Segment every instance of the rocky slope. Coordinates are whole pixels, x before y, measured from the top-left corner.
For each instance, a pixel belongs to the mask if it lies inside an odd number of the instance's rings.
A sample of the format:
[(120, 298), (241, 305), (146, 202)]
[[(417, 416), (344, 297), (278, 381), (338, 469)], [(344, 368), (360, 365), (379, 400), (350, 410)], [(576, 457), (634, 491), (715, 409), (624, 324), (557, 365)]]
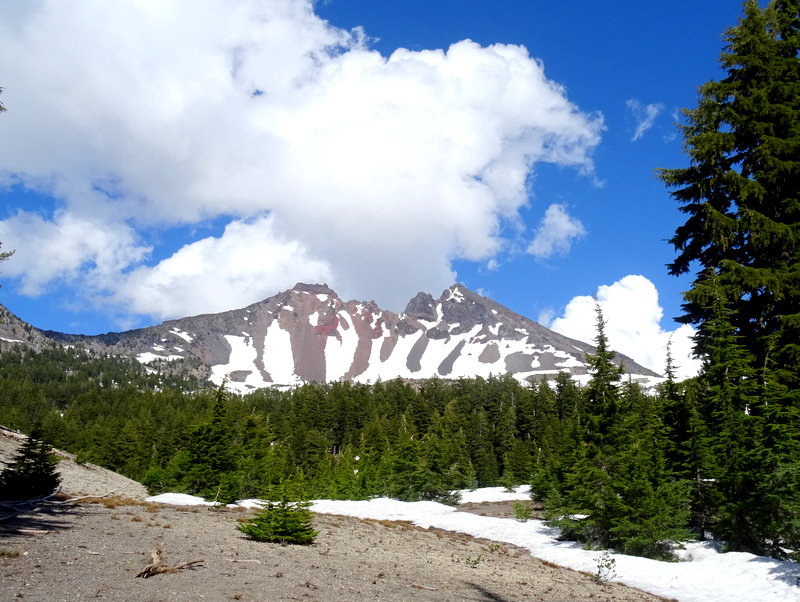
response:
[[(373, 302), (343, 301), (326, 285), (297, 284), (294, 288), (242, 309), (169, 321), (149, 328), (95, 336), (81, 336), (39, 331), (21, 323), (0, 329), (0, 338), (7, 340), (31, 338), (40, 344), (40, 338), (65, 344), (82, 344), (97, 351), (134, 356), (144, 363), (196, 358), (209, 369), (215, 382), (227, 381), (229, 386), (242, 392), (257, 388), (274, 386), (287, 387), (305, 382), (343, 380), (370, 382), (395, 378), (418, 379), (434, 377), (450, 379), (511, 373), (519, 380), (567, 371), (579, 379), (587, 374), (586, 354), (594, 351), (592, 345), (564, 337), (456, 283), (437, 299), (420, 292), (400, 314), (382, 310)], [(632, 377), (649, 384), (659, 376), (622, 355), (617, 358)]]

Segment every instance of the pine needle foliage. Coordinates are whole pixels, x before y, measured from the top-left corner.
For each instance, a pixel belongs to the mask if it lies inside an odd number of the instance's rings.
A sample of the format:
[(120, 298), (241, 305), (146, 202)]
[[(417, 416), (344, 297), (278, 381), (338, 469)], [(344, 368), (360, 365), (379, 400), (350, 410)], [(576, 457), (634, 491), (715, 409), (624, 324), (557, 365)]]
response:
[(56, 491), (60, 483), (61, 478), (57, 471), (58, 460), (49, 445), (39, 439), (40, 433), (36, 429), (22, 444), (8, 466), (0, 475), (0, 500), (26, 500), (49, 495)]
[(670, 239), (678, 255), (668, 268), (674, 276), (697, 270), (690, 289), (684, 294), (682, 322), (698, 325), (695, 352), (705, 360), (696, 391), (699, 411), (707, 430), (712, 486), (703, 488), (705, 499), (692, 505), (703, 510), (716, 537), (727, 540), (730, 549), (780, 556), (800, 545), (800, 394), (800, 186), (800, 22), (800, 0), (771, 0), (763, 9), (756, 0), (746, 0), (742, 19), (724, 35), (726, 46), (719, 60), (726, 77), (700, 86), (697, 108), (684, 111), (686, 123), (681, 127), (690, 166), (657, 171), (687, 218)]
[(312, 526), (313, 514), (310, 509), (311, 503), (303, 499), (293, 499), (290, 488), (285, 486), (280, 488), (277, 499), (266, 501), (263, 509), (259, 511), (252, 519), (238, 524), (237, 528), (252, 539), (257, 541), (271, 543), (307, 545), (313, 543), (318, 533)]

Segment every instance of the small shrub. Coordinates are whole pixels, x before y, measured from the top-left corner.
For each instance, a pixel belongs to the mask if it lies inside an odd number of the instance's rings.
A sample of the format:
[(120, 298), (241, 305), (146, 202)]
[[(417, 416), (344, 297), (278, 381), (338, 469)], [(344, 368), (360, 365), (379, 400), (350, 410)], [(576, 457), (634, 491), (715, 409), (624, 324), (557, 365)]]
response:
[(512, 508), (515, 518), (519, 522), (526, 522), (532, 518), (533, 512), (533, 508), (528, 504), (519, 500), (517, 500), (512, 503)]
[(593, 576), (594, 580), (599, 583), (607, 583), (608, 581), (617, 577), (616, 568), (616, 561), (608, 552), (604, 552), (597, 560), (597, 569)]
[(271, 501), (251, 519), (238, 524), (237, 528), (254, 540), (271, 543), (294, 544), (306, 545), (312, 543), (319, 532), (313, 530), (311, 525), (312, 515), (309, 501), (290, 501), (286, 498), (276, 502)]

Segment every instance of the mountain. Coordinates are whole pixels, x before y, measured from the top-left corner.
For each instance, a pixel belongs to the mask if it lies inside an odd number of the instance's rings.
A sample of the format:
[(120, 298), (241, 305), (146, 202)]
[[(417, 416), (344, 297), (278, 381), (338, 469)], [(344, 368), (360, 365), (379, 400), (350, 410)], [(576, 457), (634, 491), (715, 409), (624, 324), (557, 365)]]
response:
[[(34, 329), (0, 306), (0, 349), (6, 344), (20, 343), (39, 348), (46, 344), (82, 345), (99, 352), (135, 357), (143, 363), (164, 365), (185, 357), (205, 367), (215, 384), (227, 380), (230, 387), (241, 392), (263, 387), (287, 387), (305, 382), (343, 380), (365, 382), (395, 378), (418, 379), (433, 377), (452, 379), (512, 373), (518, 379), (554, 375), (563, 370), (582, 380), (588, 377), (586, 354), (595, 351), (591, 345), (563, 336), (457, 284), (450, 287), (437, 299), (423, 292), (414, 297), (401, 314), (380, 309), (374, 302), (343, 301), (327, 285), (299, 284), (289, 290), (239, 310), (184, 318), (141, 329), (95, 336), (73, 335)], [(650, 385), (660, 379), (657, 374), (620, 354), (617, 359), (634, 379)]]

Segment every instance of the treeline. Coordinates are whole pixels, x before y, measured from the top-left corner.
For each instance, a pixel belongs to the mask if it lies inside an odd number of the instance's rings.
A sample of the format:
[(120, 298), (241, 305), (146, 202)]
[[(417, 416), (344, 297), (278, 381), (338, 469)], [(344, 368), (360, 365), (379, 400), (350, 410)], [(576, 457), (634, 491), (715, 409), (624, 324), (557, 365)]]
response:
[[(299, 484), (310, 498), (356, 499), (385, 495), (405, 500), (454, 501), (452, 492), (458, 489), (531, 483), (553, 519), (572, 537), (649, 556), (669, 556), (667, 540), (689, 536), (688, 528), (702, 526), (690, 512), (691, 481), (683, 471), (685, 434), (672, 419), (683, 396), (671, 379), (661, 395), (646, 395), (636, 383), (622, 381), (620, 370), (611, 360), (600, 321), (597, 356), (592, 359), (593, 379), (583, 388), (563, 372), (552, 382), (520, 383), (511, 376), (444, 381), (432, 379), (413, 384), (397, 380), (366, 385), (343, 382), (304, 385), (288, 391), (262, 389), (240, 398), (221, 389), (196, 389), (194, 382), (157, 382), (158, 376), (120, 358), (94, 357), (80, 350), (17, 351), (0, 355), (0, 421), (24, 431), (38, 426), (47, 442), (145, 483), (152, 492), (180, 491), (222, 501), (267, 496), (283, 483)], [(581, 522), (567, 518), (578, 513), (589, 517)]]
[[(584, 387), (562, 372), (551, 382), (520, 383), (510, 376), (442, 381), (308, 384), (286, 391), (261, 389), (242, 397), (172, 375), (165, 381), (131, 360), (95, 356), (79, 349), (32, 351), (19, 349), (0, 355), (0, 423), (28, 432), (36, 426), (46, 442), (145, 483), (151, 492), (179, 491), (221, 501), (270, 496), (287, 483), (310, 498), (362, 499), (374, 496), (454, 502), (453, 490), (487, 486), (529, 484), (552, 523), (560, 527), (565, 537), (633, 554), (670, 559), (675, 541), (712, 536), (724, 538), (732, 547), (782, 556), (796, 515), (778, 513), (796, 503), (798, 491), (768, 490), (778, 482), (769, 463), (755, 429), (772, 429), (753, 407), (749, 414), (723, 406), (723, 389), (735, 375), (711, 371), (684, 383), (675, 383), (669, 364), (666, 381), (657, 394), (648, 394), (624, 377), (607, 344), (602, 317), (598, 309), (597, 353), (590, 358), (592, 377)], [(720, 352), (737, 352), (734, 343), (722, 341)]]
[(566, 374), (559, 375), (554, 388), (543, 382), (524, 386), (511, 377), (466, 379), (449, 383), (434, 378), (414, 385), (397, 379), (368, 385), (343, 382), (304, 385), (288, 391), (263, 389), (241, 397), (190, 380), (165, 380), (128, 359), (95, 356), (81, 349), (50, 349), (39, 353), (21, 348), (0, 355), (0, 422), (28, 433), (37, 425), (48, 443), (147, 484), (154, 491), (177, 490), (226, 499), (260, 496), (282, 481), (302, 475), (311, 496), (356, 499), (384, 493), (405, 499), (438, 499), (452, 489), (529, 482), (534, 468), (559, 451), (563, 443), (562, 428), (581, 413), (582, 391)]

